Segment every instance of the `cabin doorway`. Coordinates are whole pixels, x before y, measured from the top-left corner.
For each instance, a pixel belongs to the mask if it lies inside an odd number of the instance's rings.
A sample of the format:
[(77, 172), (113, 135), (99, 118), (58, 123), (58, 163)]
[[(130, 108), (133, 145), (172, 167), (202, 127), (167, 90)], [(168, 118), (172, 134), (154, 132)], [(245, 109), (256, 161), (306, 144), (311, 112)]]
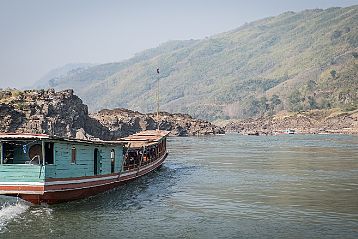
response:
[(97, 148), (95, 148), (94, 151), (94, 175), (97, 175), (98, 173), (98, 161), (99, 161), (98, 159), (99, 153)]
[(111, 173), (114, 173), (115, 171), (115, 151), (116, 150), (112, 149), (110, 154), (111, 162)]
[(54, 143), (50, 142), (46, 142), (45, 145), (45, 163), (48, 164), (54, 164)]

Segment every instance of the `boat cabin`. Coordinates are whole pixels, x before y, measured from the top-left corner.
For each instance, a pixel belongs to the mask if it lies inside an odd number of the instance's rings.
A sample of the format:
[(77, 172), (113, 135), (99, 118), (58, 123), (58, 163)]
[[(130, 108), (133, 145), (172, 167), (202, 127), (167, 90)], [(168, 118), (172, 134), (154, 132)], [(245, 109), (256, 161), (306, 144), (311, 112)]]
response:
[(101, 175), (118, 173), (122, 170), (123, 150), (123, 144), (118, 142), (92, 141), (57, 138), (46, 135), (20, 134), (0, 134), (0, 182), (18, 180), (33, 182), (32, 181), (40, 182), (50, 178), (58, 178), (77, 177)]

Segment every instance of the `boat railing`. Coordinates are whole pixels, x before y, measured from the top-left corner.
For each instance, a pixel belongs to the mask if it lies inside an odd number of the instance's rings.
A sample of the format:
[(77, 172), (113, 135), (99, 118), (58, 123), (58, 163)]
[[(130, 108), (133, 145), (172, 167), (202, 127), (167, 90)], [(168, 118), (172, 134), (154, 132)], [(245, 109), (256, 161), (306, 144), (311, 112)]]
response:
[(163, 157), (165, 153), (164, 151), (161, 151), (157, 153), (152, 155), (145, 153), (141, 155), (139, 160), (136, 164), (134, 157), (131, 161), (126, 157), (130, 157), (126, 154), (124, 157), (123, 167), (123, 171), (133, 171), (137, 170), (141, 167), (146, 166), (157, 161), (159, 159)]

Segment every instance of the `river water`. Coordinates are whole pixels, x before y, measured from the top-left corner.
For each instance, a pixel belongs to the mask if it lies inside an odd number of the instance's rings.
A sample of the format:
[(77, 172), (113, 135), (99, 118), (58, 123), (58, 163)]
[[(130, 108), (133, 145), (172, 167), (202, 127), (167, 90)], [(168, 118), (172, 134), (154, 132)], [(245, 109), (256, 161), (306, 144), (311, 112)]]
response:
[(358, 238), (358, 136), (318, 135), (242, 136), (233, 133), (223, 136), (180, 138), (170, 138), (168, 145), (170, 154), (165, 163), (159, 170), (111, 191), (83, 200), (51, 206), (34, 206), (22, 201), (0, 196), (0, 238), (186, 238)]

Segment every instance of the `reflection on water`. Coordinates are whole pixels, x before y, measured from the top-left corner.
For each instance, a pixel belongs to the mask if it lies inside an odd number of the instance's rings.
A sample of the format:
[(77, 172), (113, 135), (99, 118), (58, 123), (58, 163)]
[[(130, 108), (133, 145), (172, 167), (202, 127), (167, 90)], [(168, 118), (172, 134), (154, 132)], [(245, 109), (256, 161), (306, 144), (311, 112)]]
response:
[(170, 152), (168, 159), (162, 168), (146, 176), (111, 191), (84, 200), (47, 207), (43, 206), (29, 206), (23, 203), (0, 201), (3, 206), (0, 210), (0, 238), (31, 238), (35, 235), (39, 238), (120, 238), (151, 238), (155, 237), (174, 238), (293, 238), (358, 238), (358, 137), (352, 136), (306, 135), (289, 135), (260, 137), (231, 134), (224, 136), (189, 138), (171, 138), (168, 143)]

